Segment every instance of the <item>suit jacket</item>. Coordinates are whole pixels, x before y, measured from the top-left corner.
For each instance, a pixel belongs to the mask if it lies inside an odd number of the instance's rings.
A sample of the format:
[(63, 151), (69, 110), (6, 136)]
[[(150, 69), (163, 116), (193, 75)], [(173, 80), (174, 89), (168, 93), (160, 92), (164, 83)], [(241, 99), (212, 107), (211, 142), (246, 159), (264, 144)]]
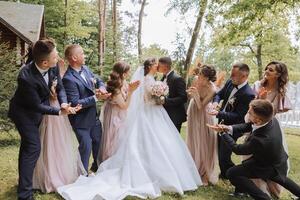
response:
[[(282, 138), (281, 129), (278, 122), (276, 118), (273, 118), (268, 124), (252, 132), (247, 140), (244, 144), (237, 144), (229, 134), (223, 134), (222, 136), (226, 143), (232, 150), (232, 151), (238, 155), (252, 155), (250, 158), (244, 161), (251, 168), (255, 171), (259, 173), (259, 170), (271, 168), (275, 169), (279, 175), (285, 176), (287, 172), (287, 162), (288, 156), (284, 149), (282, 142)], [(233, 133), (243, 133), (252, 131), (252, 124), (248, 123), (243, 124), (233, 125)]]
[[(94, 88), (105, 87), (103, 81), (98, 78), (89, 70), (87, 66), (82, 66), (82, 72), (86, 78), (87, 82), (82, 78), (80, 74), (71, 67), (68, 68), (62, 80), (66, 91), (68, 102), (70, 102), (72, 106), (77, 106), (75, 105), (82, 104), (82, 109), (74, 115), (69, 115), (69, 119), (71, 124), (74, 128), (90, 128), (94, 126), (96, 122), (97, 111), (96, 108), (96, 102), (94, 98), (95, 93), (94, 92)], [(96, 81), (96, 83), (93, 83), (92, 79)]]
[(46, 83), (42, 75), (36, 67), (34, 62), (31, 62), (20, 70), (17, 80), (18, 84), (16, 91), (10, 102), (8, 116), (16, 123), (26, 125), (38, 125), (41, 121), (43, 114), (55, 115), (59, 114), (60, 109), (50, 106), (50, 89), (52, 85), (54, 79), (57, 79), (57, 83), (56, 90), (59, 103), (67, 103), (66, 95), (61, 80), (58, 67), (53, 67), (48, 70), (49, 81), (48, 86)]
[(178, 124), (182, 123), (186, 121), (186, 117), (185, 104), (187, 101), (186, 85), (184, 79), (178, 75), (173, 71), (168, 75), (167, 80), (167, 84), (169, 87), (169, 94), (165, 101), (164, 107), (174, 124)]
[(244, 118), (249, 108), (249, 105), (251, 101), (255, 98), (255, 94), (253, 90), (251, 88), (248, 83), (237, 91), (233, 96), (234, 100), (235, 99), (233, 104), (232, 105), (228, 104), (226, 107), (225, 111), (223, 111), (224, 107), (226, 104), (230, 95), (232, 90), (234, 89), (234, 85), (233, 85), (231, 80), (228, 80), (225, 84), (223, 88), (216, 94), (213, 100), (213, 102), (219, 102), (223, 99), (223, 103), (219, 112), (217, 116), (216, 117), (220, 120), (218, 121), (224, 120), (224, 124), (229, 125), (235, 124), (244, 123)]

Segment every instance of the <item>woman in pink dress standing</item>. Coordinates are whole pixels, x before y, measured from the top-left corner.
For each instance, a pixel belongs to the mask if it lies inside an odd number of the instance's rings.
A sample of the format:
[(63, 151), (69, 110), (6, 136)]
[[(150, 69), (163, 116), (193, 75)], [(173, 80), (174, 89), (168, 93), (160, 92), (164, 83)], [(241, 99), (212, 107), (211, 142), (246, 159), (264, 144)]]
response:
[(216, 89), (214, 83), (213, 83), (216, 79), (216, 71), (213, 66), (203, 65), (196, 70), (199, 73), (195, 74), (197, 78), (187, 92), (191, 98), (187, 113), (187, 145), (194, 160), (200, 176), (204, 185), (208, 185), (210, 183), (215, 184), (219, 178), (216, 173), (217, 161), (217, 135), (205, 125), (213, 122), (213, 117), (207, 113), (207, 107), (216, 93)]
[(124, 122), (126, 117), (127, 109), (129, 105), (132, 94), (139, 84), (139, 82), (136, 82), (128, 84), (126, 79), (129, 75), (130, 67), (127, 63), (123, 62), (118, 62), (114, 64), (112, 72), (110, 75), (110, 79), (107, 83), (107, 91), (112, 94), (110, 99), (105, 102), (102, 108), (101, 119), (103, 127), (103, 131), (102, 135), (100, 151), (98, 159), (100, 163), (104, 161), (114, 154), (118, 146), (119, 137), (118, 133), (121, 128), (124, 127)]
[[(86, 173), (82, 164), (79, 153), (76, 147), (76, 141), (68, 117), (62, 115), (58, 116), (50, 115), (45, 115), (41, 123), (40, 128), (41, 152), (34, 171), (33, 182), (33, 188), (38, 189), (45, 193), (53, 192), (60, 186), (72, 183), (78, 178), (78, 176)], [(56, 90), (57, 80), (53, 80), (50, 88), (51, 92), (50, 101), (50, 106), (60, 107), (57, 97)], [(61, 78), (65, 71), (63, 59), (58, 62)], [(79, 106), (75, 111), (79, 111)]]

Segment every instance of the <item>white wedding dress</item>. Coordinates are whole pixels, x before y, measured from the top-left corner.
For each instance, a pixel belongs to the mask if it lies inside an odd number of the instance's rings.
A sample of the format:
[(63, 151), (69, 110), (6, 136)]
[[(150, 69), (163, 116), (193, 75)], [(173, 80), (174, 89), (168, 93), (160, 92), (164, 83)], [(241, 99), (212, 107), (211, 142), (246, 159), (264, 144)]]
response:
[(127, 196), (135, 196), (141, 198), (156, 198), (161, 195), (161, 191), (170, 192), (175, 192), (181, 194), (185, 191), (196, 190), (202, 183), (196, 167), (187, 147), (163, 107), (159, 105), (155, 105), (150, 96), (150, 85), (155, 82), (153, 76), (148, 75), (144, 78), (142, 66), (133, 75), (133, 80), (140, 80), (141, 84), (137, 90), (133, 94), (127, 115), (126, 126), (119, 135), (122, 135), (119, 148), (115, 154), (101, 164), (95, 176), (86, 177), (81, 175), (75, 183), (58, 188), (59, 194), (68, 200), (98, 200), (102, 199), (113, 200), (123, 199)]

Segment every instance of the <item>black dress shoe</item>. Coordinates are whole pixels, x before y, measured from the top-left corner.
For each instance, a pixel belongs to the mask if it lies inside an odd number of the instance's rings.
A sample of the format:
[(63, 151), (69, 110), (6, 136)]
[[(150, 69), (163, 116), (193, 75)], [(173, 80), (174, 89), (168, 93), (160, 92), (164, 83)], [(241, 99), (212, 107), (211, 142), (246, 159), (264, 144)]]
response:
[(248, 197), (250, 196), (246, 193), (238, 192), (233, 192), (235, 193), (230, 193), (229, 196), (240, 198), (244, 197)]
[(219, 174), (219, 179), (225, 180), (229, 180), (228, 179), (225, 175), (221, 174)]
[(94, 165), (92, 165), (90, 169), (91, 171), (95, 173), (96, 171), (97, 173), (98, 167), (99, 166)]

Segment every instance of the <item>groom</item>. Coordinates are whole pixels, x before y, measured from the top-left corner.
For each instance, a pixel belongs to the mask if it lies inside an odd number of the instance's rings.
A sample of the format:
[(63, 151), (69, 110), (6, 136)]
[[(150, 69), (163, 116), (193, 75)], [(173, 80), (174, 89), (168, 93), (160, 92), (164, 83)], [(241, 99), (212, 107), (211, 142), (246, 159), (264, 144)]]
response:
[[(53, 41), (47, 39), (36, 41), (33, 47), (33, 54), (34, 60), (30, 63), (22, 68), (18, 76), (18, 85), (15, 93), (10, 102), (8, 115), (15, 124), (21, 138), (21, 142), (19, 156), (19, 170), (18, 199), (21, 200), (32, 200), (33, 198), (32, 186), (33, 172), (41, 150), (41, 147), (39, 133), (39, 126), (42, 120), (43, 115), (60, 115), (73, 113), (75, 115), (76, 109), (68, 106), (66, 95), (62, 85), (58, 67), (54, 67), (58, 60), (57, 50)], [(57, 96), (62, 108), (51, 107), (49, 102), (50, 94), (50, 89), (54, 80), (57, 80)]]
[(107, 99), (110, 95), (106, 90), (103, 81), (95, 77), (95, 75), (84, 65), (85, 61), (85, 56), (83, 50), (80, 45), (72, 44), (67, 47), (65, 51), (65, 58), (68, 60), (69, 66), (62, 80), (65, 88), (68, 100), (73, 105), (82, 104), (82, 109), (75, 115), (69, 116), (70, 122), (78, 140), (79, 144), (79, 150), (82, 162), (85, 169), (88, 173), (89, 160), (91, 152), (92, 151), (94, 161), (91, 167), (91, 171), (96, 172), (98, 168), (97, 161), (98, 153), (100, 145), (101, 133), (102, 133), (100, 121), (97, 116), (96, 102), (101, 99)]
[(172, 62), (170, 57), (163, 57), (159, 59), (158, 67), (158, 71), (163, 74), (162, 82), (163, 81), (167, 81), (166, 82), (169, 88), (169, 94), (165, 100), (163, 104), (163, 105), (172, 121), (179, 132), (180, 134), (182, 123), (186, 121), (186, 116), (185, 107), (184, 105), (187, 101), (186, 84), (183, 78), (176, 74), (172, 68)]

